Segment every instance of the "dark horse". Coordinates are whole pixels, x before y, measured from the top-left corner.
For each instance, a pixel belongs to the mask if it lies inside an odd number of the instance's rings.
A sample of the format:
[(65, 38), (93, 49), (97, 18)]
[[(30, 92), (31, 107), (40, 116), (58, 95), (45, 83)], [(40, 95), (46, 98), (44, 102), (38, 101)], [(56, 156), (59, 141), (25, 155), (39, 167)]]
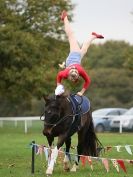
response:
[[(55, 96), (44, 97), (45, 101), (44, 122), (44, 126), (43, 133), (47, 138), (49, 146), (51, 147), (54, 140), (54, 137), (58, 137), (57, 144), (55, 148), (52, 151), (49, 164), (47, 169), (46, 172), (47, 175), (51, 175), (53, 171), (54, 165), (56, 161), (58, 155), (58, 151), (61, 146), (65, 143), (66, 147), (66, 154), (64, 160), (64, 169), (68, 171), (69, 168), (67, 164), (68, 160), (68, 155), (71, 144), (71, 137), (74, 133), (78, 132), (78, 137), (77, 154), (80, 155), (98, 156), (97, 149), (97, 148), (100, 144), (100, 143), (95, 133), (93, 125), (92, 116), (90, 108), (90, 106), (88, 106), (88, 110), (86, 112), (82, 112), (81, 106), (84, 99), (85, 99), (85, 104), (90, 104), (89, 100), (84, 96), (83, 97), (66, 95), (57, 96), (53, 95)], [(78, 166), (78, 162), (76, 162), (76, 160), (72, 170), (75, 171)], [(81, 101), (75, 101), (79, 104), (75, 106), (73, 105), (77, 103), (74, 103), (73, 99), (77, 100), (78, 97)], [(78, 156), (78, 161), (79, 161), (80, 156)]]

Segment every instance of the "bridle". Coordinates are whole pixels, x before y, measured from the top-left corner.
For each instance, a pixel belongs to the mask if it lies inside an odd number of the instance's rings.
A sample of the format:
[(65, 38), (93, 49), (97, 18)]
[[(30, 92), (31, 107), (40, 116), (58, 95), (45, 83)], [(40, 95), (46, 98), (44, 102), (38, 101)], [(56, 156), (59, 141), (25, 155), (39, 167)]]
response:
[[(74, 114), (69, 114), (61, 118), (60, 119), (60, 120), (55, 123), (51, 124), (53, 123), (47, 123), (44, 118), (44, 120), (41, 118), (46, 116), (44, 116), (44, 113), (40, 116), (40, 120), (43, 121), (44, 121), (44, 125), (51, 126), (55, 127), (56, 126), (63, 122), (64, 121), (69, 117), (73, 117), (72, 122), (73, 123), (75, 119), (75, 118), (77, 115), (81, 115), (81, 113), (80, 113)], [(86, 113), (82, 113), (83, 114), (84, 114)]]

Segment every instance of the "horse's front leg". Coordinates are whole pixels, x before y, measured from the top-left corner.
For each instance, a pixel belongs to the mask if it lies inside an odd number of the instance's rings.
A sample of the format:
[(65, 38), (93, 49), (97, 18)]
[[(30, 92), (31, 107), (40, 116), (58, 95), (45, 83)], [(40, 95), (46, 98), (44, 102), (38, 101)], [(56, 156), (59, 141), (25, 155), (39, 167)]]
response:
[(51, 158), (51, 153), (52, 149), (51, 151), (52, 147), (52, 144), (54, 140), (54, 137), (50, 135), (45, 136), (47, 137), (48, 145), (49, 145), (49, 149), (47, 150), (49, 150), (48, 155), (48, 166), (49, 166)]
[(46, 175), (52, 175), (55, 163), (56, 163), (56, 160), (58, 156), (58, 152), (60, 147), (64, 144), (66, 136), (62, 135), (64, 136), (59, 136), (58, 139), (57, 145), (53, 150), (52, 148), (51, 159), (49, 165), (46, 171)]

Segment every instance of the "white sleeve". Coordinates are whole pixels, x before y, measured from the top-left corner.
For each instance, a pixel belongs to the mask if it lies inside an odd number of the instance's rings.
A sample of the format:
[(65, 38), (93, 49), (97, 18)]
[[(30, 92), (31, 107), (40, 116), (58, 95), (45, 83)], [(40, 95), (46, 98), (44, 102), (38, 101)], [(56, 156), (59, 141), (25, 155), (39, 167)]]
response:
[(59, 95), (63, 94), (65, 91), (64, 86), (61, 84), (57, 86), (55, 90), (55, 94), (56, 96)]

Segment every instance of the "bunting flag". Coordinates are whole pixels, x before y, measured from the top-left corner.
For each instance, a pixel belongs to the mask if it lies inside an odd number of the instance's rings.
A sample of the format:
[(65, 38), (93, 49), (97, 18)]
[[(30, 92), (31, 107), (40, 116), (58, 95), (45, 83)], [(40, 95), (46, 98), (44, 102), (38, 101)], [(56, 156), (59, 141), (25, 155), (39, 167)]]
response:
[(117, 146), (115, 146), (117, 150), (117, 152), (122, 152), (120, 150), (121, 146), (119, 145)]
[(117, 151), (117, 152), (121, 152), (121, 148), (124, 147), (129, 154), (132, 155), (133, 155), (131, 148), (132, 146), (133, 148), (133, 145), (124, 145), (126, 146), (122, 145), (124, 146), (120, 145), (116, 145), (118, 146), (108, 146), (104, 148), (106, 152), (107, 151), (113, 150), (111, 149), (114, 147), (115, 147)]
[[(90, 166), (91, 170), (93, 170), (92, 160), (98, 161), (102, 161), (102, 163), (107, 172), (109, 172), (109, 160), (110, 160), (117, 171), (118, 173), (119, 171), (119, 166), (126, 174), (127, 172), (126, 167), (124, 162), (125, 162), (129, 163), (133, 165), (133, 160), (123, 159), (115, 159), (98, 157), (86, 156), (76, 154), (70, 153), (65, 153), (65, 150), (64, 152), (62, 147), (62, 149), (60, 148), (58, 152), (58, 158), (61, 163), (63, 162), (65, 154), (66, 154), (70, 161), (74, 160), (73, 161), (78, 163), (78, 159), (80, 158), (83, 168), (86, 164), (86, 160)], [(51, 159), (51, 153), (53, 149), (49, 148), (48, 148), (45, 146), (44, 145), (30, 144), (30, 148), (31, 147), (35, 146), (34, 147), (36, 155), (40, 155), (44, 154), (47, 162), (48, 162), (48, 166)], [(113, 148), (111, 147), (116, 147), (117, 151), (120, 152), (121, 147), (125, 147), (126, 151), (131, 155), (133, 154), (130, 147), (131, 146), (133, 145), (127, 145), (123, 146), (119, 145), (117, 146), (108, 146), (106, 147), (107, 151), (111, 150)]]
[(87, 159), (92, 171), (93, 171), (93, 167), (91, 157), (87, 156), (89, 157)]
[[(95, 157), (96, 162), (97, 161), (100, 161), (101, 163), (101, 158), (99, 157)], [(91, 158), (93, 158), (92, 156)]]
[(58, 154), (58, 158), (61, 163), (63, 163), (64, 157), (64, 152), (63, 154), (61, 150), (59, 150)]
[(80, 156), (80, 159), (82, 163), (82, 166), (85, 166), (87, 158), (87, 156)]
[(35, 152), (37, 155), (38, 149), (39, 146), (35, 144), (33, 145), (35, 149)]
[(127, 162), (132, 164), (133, 166), (133, 160), (127, 160)]
[(127, 152), (131, 155), (132, 155), (132, 151), (131, 150), (130, 145), (125, 145), (125, 148)]
[(112, 150), (112, 146), (107, 146), (105, 149), (108, 151)]
[(109, 170), (109, 164), (107, 159), (105, 157), (104, 159), (103, 157), (102, 162), (108, 174)]
[(123, 160), (117, 160), (118, 163), (125, 173), (127, 173), (125, 165)]
[(47, 162), (48, 160), (48, 148), (44, 147), (44, 152), (46, 160)]
[(78, 165), (78, 155), (76, 154), (74, 154), (74, 163), (75, 161)]
[(104, 147), (98, 147), (97, 150), (98, 155), (99, 154), (104, 150), (105, 150)]
[(40, 145), (39, 147), (38, 145), (38, 149), (36, 154), (38, 155), (38, 154), (42, 155), (44, 151), (44, 149), (43, 145)]
[(114, 167), (116, 168), (117, 172), (119, 172), (119, 167), (116, 159), (111, 159), (112, 162)]

